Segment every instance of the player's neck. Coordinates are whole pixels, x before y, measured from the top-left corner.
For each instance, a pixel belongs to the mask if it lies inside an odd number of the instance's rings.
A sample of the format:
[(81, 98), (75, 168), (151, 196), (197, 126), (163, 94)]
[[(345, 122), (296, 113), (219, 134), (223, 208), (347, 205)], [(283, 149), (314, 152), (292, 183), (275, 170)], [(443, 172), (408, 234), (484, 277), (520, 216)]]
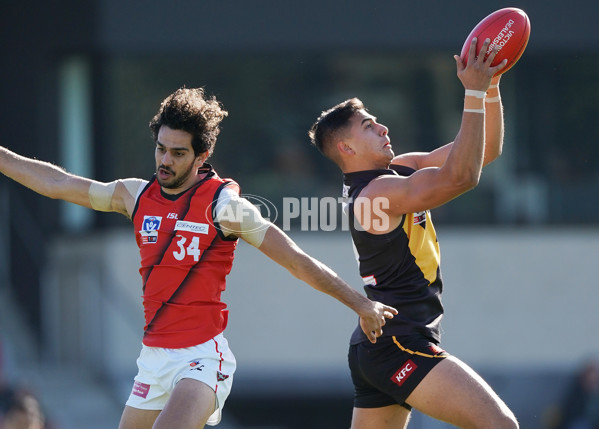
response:
[(359, 162), (355, 163), (345, 164), (342, 170), (344, 174), (349, 173), (360, 171), (388, 169), (390, 164), (387, 162)]

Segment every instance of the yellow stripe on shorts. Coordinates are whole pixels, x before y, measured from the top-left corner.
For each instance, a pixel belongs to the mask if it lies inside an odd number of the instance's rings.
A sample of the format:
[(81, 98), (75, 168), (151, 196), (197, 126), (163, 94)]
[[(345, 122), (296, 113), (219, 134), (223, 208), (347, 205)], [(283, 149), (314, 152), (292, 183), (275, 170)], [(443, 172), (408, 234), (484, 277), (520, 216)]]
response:
[(447, 356), (442, 356), (438, 355), (428, 354), (417, 351), (414, 351), (406, 348), (401, 345), (397, 340), (395, 336), (392, 336), (393, 340), (396, 345), (397, 345), (399, 349), (409, 354), (421, 356), (429, 358), (444, 358)]

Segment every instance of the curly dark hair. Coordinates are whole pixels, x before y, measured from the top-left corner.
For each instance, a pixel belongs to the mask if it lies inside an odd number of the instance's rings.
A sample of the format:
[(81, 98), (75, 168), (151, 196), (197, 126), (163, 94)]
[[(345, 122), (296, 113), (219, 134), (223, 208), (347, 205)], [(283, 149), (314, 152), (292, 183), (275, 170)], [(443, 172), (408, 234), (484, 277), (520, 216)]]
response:
[(323, 112), (312, 126), (308, 133), (312, 144), (318, 148), (321, 153), (336, 162), (335, 152), (331, 146), (339, 134), (345, 131), (352, 116), (360, 110), (366, 110), (361, 100), (355, 97), (344, 101)]
[(164, 125), (172, 129), (186, 131), (192, 135), (192, 146), (196, 157), (202, 153), (208, 152), (208, 156), (212, 154), (220, 131), (220, 123), (229, 114), (214, 96), (206, 96), (204, 88), (190, 88), (182, 87), (167, 97), (161, 104), (158, 111), (149, 124), (155, 143), (160, 129)]

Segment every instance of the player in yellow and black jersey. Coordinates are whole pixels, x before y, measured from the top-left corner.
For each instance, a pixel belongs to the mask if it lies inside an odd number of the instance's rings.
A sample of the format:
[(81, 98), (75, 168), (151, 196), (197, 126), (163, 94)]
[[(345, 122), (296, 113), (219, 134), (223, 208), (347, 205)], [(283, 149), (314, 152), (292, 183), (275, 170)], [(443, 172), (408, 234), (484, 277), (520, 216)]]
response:
[[(490, 387), (467, 365), (441, 348), (440, 324), (443, 313), (441, 301), (442, 285), (439, 247), (429, 212), (478, 185), (482, 167), (500, 156), (503, 143), (503, 108), (499, 92), (499, 77), (493, 77), (506, 63), (491, 67), (496, 50), (485, 59), (483, 55), (476, 56), (476, 38), (469, 49), (467, 66), (455, 55), (458, 76), (465, 89), (464, 111), (460, 129), (454, 141), (429, 153), (411, 153), (395, 156), (386, 127), (378, 122), (357, 98), (347, 100), (322, 113), (309, 132), (311, 141), (322, 153), (338, 165), (344, 174), (344, 196), (355, 253), (368, 297), (394, 307), (400, 312), (385, 325), (382, 336), (372, 345), (357, 328), (352, 336), (349, 353), (349, 363), (355, 390), (352, 429), (397, 429), (406, 427), (412, 407), (435, 418), (459, 427), (478, 428), (517, 428), (518, 424), (514, 415)], [(479, 53), (484, 52), (490, 44), (487, 38)]]
[[(399, 314), (385, 324), (384, 335), (407, 336), (416, 333), (436, 343), (440, 342), (439, 324), (443, 311), (441, 302), (442, 282), (440, 274), (440, 252), (429, 211), (425, 211), (403, 215), (398, 226), (392, 230), (381, 234), (374, 234), (365, 230), (357, 220), (355, 214), (355, 205), (364, 204), (367, 200), (360, 202), (360, 192), (373, 180), (384, 175), (397, 175), (408, 176), (415, 170), (393, 164), (389, 169), (352, 172), (344, 174), (344, 185), (348, 193), (346, 211), (349, 217), (349, 226), (356, 251), (361, 276), (364, 281), (368, 296), (377, 296), (386, 301), (394, 302)], [(352, 336), (351, 344), (363, 342), (366, 338), (358, 328)]]

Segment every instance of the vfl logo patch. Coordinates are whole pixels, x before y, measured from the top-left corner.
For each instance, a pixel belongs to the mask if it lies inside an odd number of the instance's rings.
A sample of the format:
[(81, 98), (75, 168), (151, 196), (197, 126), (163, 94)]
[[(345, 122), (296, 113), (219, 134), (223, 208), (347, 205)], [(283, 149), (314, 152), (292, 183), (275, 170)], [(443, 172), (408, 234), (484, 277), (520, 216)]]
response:
[(142, 226), (142, 231), (157, 231), (159, 228), (162, 220), (162, 216), (144, 216), (144, 220)]
[(158, 238), (158, 230), (160, 226), (162, 220), (162, 216), (144, 216), (144, 220), (142, 224), (142, 229), (140, 233), (142, 241), (142, 244), (152, 244), (157, 242)]
[(217, 381), (223, 381), (230, 377), (228, 376), (230, 375), (226, 375), (222, 373), (219, 371), (217, 371)]
[(411, 374), (416, 370), (417, 366), (410, 360), (409, 360), (390, 378), (394, 383), (401, 387)]
[(146, 399), (150, 389), (150, 385), (136, 381), (134, 384), (132, 391), (132, 394), (140, 397)]

